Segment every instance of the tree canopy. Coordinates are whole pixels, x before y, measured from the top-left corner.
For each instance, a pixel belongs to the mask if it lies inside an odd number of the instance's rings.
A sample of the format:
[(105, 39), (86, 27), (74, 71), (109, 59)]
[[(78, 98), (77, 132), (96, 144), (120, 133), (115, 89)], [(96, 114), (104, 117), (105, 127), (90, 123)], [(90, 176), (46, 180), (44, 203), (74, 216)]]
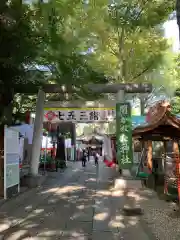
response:
[(30, 21), (30, 17), (32, 12), (28, 6), (21, 3), (21, 1), (8, 1), (4, 0), (0, 2), (0, 43), (1, 47), (0, 56), (0, 123), (6, 120), (6, 118), (3, 111), (11, 105), (15, 92), (15, 88), (17, 84), (21, 84), (32, 80), (26, 76), (28, 76), (27, 71), (25, 67), (32, 63), (36, 58), (41, 47), (42, 40), (42, 36), (39, 36), (36, 31), (33, 30), (32, 22)]
[(86, 42), (88, 46), (90, 41), (95, 50), (95, 54), (92, 57), (91, 61), (93, 66), (101, 70), (104, 69), (106, 73), (114, 76), (118, 81), (123, 82), (145, 81), (144, 76), (156, 68), (160, 64), (165, 51), (168, 47), (167, 41), (164, 39), (163, 34), (162, 25), (167, 19), (169, 15), (173, 10), (174, 6), (174, 1), (165, 1), (160, 0), (148, 1), (143, 1), (130, 0), (126, 1), (113, 1), (113, 4), (109, 4), (105, 1), (98, 1), (95, 7), (89, 5), (87, 8), (87, 23), (89, 31), (89, 37)]
[[(50, 0), (45, 3), (42, 1), (30, 4), (24, 4), (19, 0), (7, 1), (9, 0), (1, 0), (0, 5), (0, 29), (1, 33), (0, 40), (1, 45), (0, 60), (0, 120), (4, 115), (4, 108), (12, 102), (17, 85), (23, 89), (30, 83), (40, 86), (48, 82), (57, 83), (64, 86), (71, 86), (77, 90), (76, 95), (85, 98), (97, 97), (86, 91), (82, 86), (86, 83), (106, 83), (109, 81), (130, 82), (143, 81), (147, 80), (146, 75), (154, 71), (162, 60), (164, 53), (168, 46), (166, 41), (162, 36), (161, 24), (166, 20), (170, 12), (172, 12), (174, 4), (172, 0), (165, 1), (161, 0), (144, 1), (131, 0), (121, 1), (115, 1), (111, 4), (107, 1), (100, 0), (95, 2), (62, 0)], [(35, 65), (42, 65), (49, 68), (48, 72), (40, 71), (36, 69)], [(17, 96), (15, 99), (21, 103), (21, 100), (26, 98)], [(93, 53), (87, 54), (88, 50), (89, 50)], [(30, 103), (32, 98), (30, 98), (28, 104)], [(34, 70), (30, 69), (34, 66)]]
[[(0, 41), (1, 46), (0, 59), (0, 122), (6, 121), (6, 117), (4, 113), (5, 108), (11, 105), (18, 86), (21, 91), (31, 83), (39, 87), (48, 82), (56, 82), (63, 85), (77, 86), (79, 89), (86, 81), (95, 82), (108, 82), (103, 73), (94, 71), (91, 66), (90, 67), (86, 61), (86, 56), (82, 55), (75, 51), (75, 43), (73, 47), (64, 36), (63, 28), (65, 29), (66, 24), (60, 14), (57, 14), (54, 6), (50, 0), (47, 4), (43, 3), (33, 4), (22, 4), (22, 1), (18, 0), (9, 1), (7, 0), (3, 0), (0, 4), (0, 33), (1, 31)], [(60, 10), (63, 6), (63, 10), (61, 12), (67, 19), (75, 14), (70, 7), (70, 2), (63, 2), (62, 0), (60, 6), (56, 0), (57, 6)], [(49, 67), (49, 71), (47, 72), (37, 70), (35, 66), (40, 64)], [(78, 94), (82, 95), (88, 94), (86, 93), (78, 91)], [(32, 92), (30, 88), (28, 92)]]

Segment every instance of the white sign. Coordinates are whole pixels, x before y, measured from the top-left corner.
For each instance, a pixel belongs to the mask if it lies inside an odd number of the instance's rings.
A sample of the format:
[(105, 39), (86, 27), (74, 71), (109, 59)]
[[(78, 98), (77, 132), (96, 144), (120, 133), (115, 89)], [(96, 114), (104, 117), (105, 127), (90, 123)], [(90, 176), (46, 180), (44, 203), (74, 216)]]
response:
[(17, 185), (18, 189), (17, 189), (19, 193), (20, 186), (19, 188), (20, 178), (20, 174), (19, 165), (20, 161), (19, 150), (20, 146), (19, 137), (19, 132), (15, 129), (11, 128), (7, 128), (5, 125), (4, 134), (4, 196), (5, 200), (8, 196), (7, 195), (7, 189)]
[(56, 122), (63, 121), (68, 122), (66, 121), (75, 122), (107, 122), (115, 120), (115, 113), (116, 115), (115, 109), (111, 108), (88, 108), (84, 109), (78, 108), (60, 108), (56, 109), (50, 108), (52, 109), (45, 109), (44, 112), (44, 121), (47, 122)]
[(67, 138), (69, 139), (65, 139), (65, 147), (67, 148), (71, 148), (71, 138)]
[(19, 132), (8, 128), (5, 128), (5, 140), (6, 150), (8, 154), (12, 154), (18, 151), (16, 150), (19, 149)]

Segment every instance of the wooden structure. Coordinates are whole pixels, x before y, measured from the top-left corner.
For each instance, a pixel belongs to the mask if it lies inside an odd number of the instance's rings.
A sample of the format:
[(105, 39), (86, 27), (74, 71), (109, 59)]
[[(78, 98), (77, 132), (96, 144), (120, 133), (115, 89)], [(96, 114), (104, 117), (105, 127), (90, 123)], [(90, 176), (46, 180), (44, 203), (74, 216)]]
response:
[[(139, 84), (135, 83), (129, 83), (125, 84), (121, 83), (115, 84), (108, 84), (102, 83), (104, 84), (87, 84), (83, 86), (79, 90), (77, 87), (70, 85), (72, 86), (64, 86), (57, 84), (45, 84), (42, 86), (42, 90), (46, 93), (58, 93), (63, 95), (61, 96), (64, 96), (65, 101), (66, 99), (64, 95), (65, 93), (72, 94), (77, 92), (82, 89), (86, 89), (88, 91), (95, 93), (116, 93), (120, 90), (124, 90), (127, 93), (151, 93), (153, 88), (152, 89), (152, 84), (142, 83)], [(18, 85), (20, 84), (15, 85), (15, 89), (16, 93), (26, 93), (37, 94), (38, 91), (40, 86), (33, 84), (28, 84), (26, 83), (23, 88), (21, 83), (21, 85)]]
[(83, 143), (90, 145), (98, 146), (98, 147), (102, 145), (103, 141), (102, 141), (94, 136), (92, 136), (92, 138), (88, 140), (89, 139), (85, 140), (82, 140)]
[[(143, 125), (136, 127), (133, 131), (133, 139), (140, 141), (142, 145), (142, 149), (141, 160), (139, 167), (139, 171), (145, 172), (149, 175), (145, 182), (147, 185), (151, 183), (153, 188), (157, 190), (157, 186), (162, 186), (166, 195), (171, 195), (175, 193), (174, 197), (180, 200), (180, 156), (179, 151), (180, 129), (180, 120), (176, 116), (171, 114), (171, 108), (169, 103), (164, 101), (153, 106), (149, 111), (147, 118), (147, 123)], [(171, 190), (174, 189), (174, 191)]]

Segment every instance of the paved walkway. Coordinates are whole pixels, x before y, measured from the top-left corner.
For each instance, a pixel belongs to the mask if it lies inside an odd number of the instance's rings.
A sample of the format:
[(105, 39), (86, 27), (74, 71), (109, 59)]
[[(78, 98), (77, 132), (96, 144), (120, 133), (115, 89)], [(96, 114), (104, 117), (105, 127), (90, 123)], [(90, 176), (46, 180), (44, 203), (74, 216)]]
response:
[(101, 239), (106, 240), (129, 240), (133, 239), (144, 240), (152, 240), (144, 231), (141, 225), (140, 219), (135, 216), (129, 216), (125, 217), (122, 212), (122, 209), (125, 204), (131, 204), (122, 190), (122, 183), (114, 184), (114, 179), (117, 173), (114, 169), (108, 168), (102, 163), (96, 168), (93, 162), (89, 162), (85, 169), (82, 168), (80, 163), (74, 163), (74, 165), (63, 173), (54, 173), (54, 177), (50, 177), (45, 186), (38, 189), (33, 189), (6, 203), (0, 207), (0, 238), (7, 240), (33, 239), (36, 240), (50, 239), (85, 240), (97, 240)]

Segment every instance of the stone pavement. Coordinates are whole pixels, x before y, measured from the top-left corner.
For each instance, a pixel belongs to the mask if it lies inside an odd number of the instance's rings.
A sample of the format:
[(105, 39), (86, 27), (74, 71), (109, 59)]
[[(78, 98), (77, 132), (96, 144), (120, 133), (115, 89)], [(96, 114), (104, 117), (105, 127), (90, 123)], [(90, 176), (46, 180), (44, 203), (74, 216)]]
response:
[(99, 240), (100, 238), (104, 240), (130, 240), (134, 238), (140, 240), (153, 240), (145, 233), (140, 220), (137, 216), (124, 216), (122, 209), (127, 202), (131, 206), (132, 199), (136, 196), (127, 196), (125, 193), (121, 183), (114, 186), (114, 180), (117, 174), (115, 169), (108, 168), (101, 162), (97, 168), (91, 160), (84, 169), (81, 167), (81, 163), (74, 163), (72, 167), (68, 169), (63, 173), (54, 173), (42, 188), (37, 189), (33, 189), (21, 195), (17, 198), (9, 201), (0, 207), (0, 238), (7, 240), (17, 240), (28, 239), (41, 240), (45, 239), (50, 240), (60, 239), (75, 240)]

